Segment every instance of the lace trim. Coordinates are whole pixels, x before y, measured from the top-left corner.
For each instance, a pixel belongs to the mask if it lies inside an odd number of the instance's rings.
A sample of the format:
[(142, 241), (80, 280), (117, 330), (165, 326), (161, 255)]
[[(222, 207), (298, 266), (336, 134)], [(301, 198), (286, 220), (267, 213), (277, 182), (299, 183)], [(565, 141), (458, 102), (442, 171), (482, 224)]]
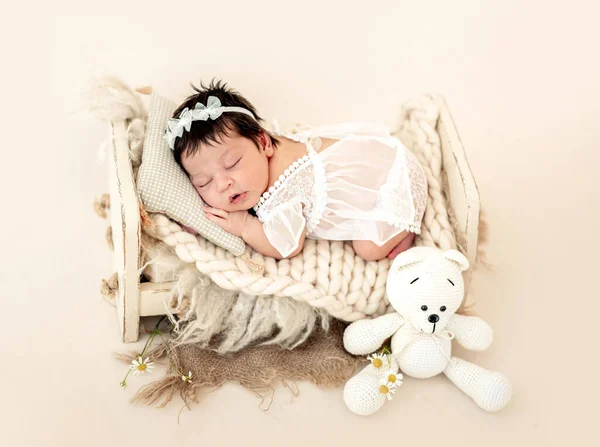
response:
[(421, 226), (420, 226), (409, 224), (398, 222), (388, 221), (387, 223), (402, 231), (408, 231), (414, 233), (418, 235), (421, 233)]
[(299, 172), (301, 167), (305, 165), (310, 159), (309, 154), (308, 154), (301, 157), (290, 165), (273, 185), (266, 191), (262, 194), (260, 198), (258, 203), (252, 208), (257, 212), (261, 206), (266, 204), (282, 186), (286, 180), (295, 176), (297, 172)]

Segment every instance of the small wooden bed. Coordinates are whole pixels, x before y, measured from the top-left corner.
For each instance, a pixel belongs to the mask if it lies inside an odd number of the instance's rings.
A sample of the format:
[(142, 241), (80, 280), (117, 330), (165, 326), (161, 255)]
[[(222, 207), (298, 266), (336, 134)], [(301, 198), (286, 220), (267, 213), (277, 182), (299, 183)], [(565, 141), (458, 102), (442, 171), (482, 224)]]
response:
[[(112, 143), (109, 158), (109, 185), (111, 209), (110, 214), (114, 247), (114, 265), (118, 278), (118, 286), (116, 305), (121, 334), (124, 342), (134, 342), (138, 340), (140, 316), (164, 315), (165, 311), (165, 300), (168, 298), (173, 282), (161, 283), (141, 282), (139, 272), (140, 266), (140, 212), (129, 154), (128, 142), (126, 136), (126, 123), (122, 120), (112, 120), (109, 130)], [(479, 194), (467, 157), (451, 115), (444, 98), (438, 94), (435, 98), (440, 110), (437, 129), (441, 142), (444, 175), (447, 179), (449, 204), (459, 228), (466, 237), (465, 247), (469, 261), (473, 264), (476, 258), (480, 207)]]

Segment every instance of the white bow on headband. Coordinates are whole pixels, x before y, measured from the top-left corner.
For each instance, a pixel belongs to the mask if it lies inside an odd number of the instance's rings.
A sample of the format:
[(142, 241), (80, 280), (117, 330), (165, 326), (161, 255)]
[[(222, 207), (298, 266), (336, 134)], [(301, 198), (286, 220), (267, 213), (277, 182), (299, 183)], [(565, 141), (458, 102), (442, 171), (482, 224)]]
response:
[(207, 121), (209, 118), (215, 120), (221, 116), (225, 112), (238, 112), (246, 114), (255, 119), (254, 115), (248, 110), (241, 107), (226, 107), (222, 106), (220, 101), (217, 97), (210, 96), (207, 101), (207, 105), (198, 102), (192, 110), (185, 108), (180, 114), (179, 118), (171, 118), (168, 122), (168, 127), (165, 134), (165, 140), (172, 151), (174, 148), (175, 139), (182, 136), (184, 129), (189, 132), (193, 121)]

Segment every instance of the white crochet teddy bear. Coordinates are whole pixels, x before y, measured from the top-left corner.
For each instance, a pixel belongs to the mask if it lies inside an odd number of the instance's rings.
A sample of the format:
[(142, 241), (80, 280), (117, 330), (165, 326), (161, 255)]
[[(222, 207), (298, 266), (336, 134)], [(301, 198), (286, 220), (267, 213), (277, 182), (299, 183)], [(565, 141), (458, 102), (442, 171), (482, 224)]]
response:
[(384, 341), (391, 336), (391, 355), (385, 356), (374, 355), (370, 364), (348, 381), (344, 389), (344, 401), (351, 411), (360, 415), (369, 415), (379, 410), (386, 400), (390, 398), (402, 376), (398, 371), (415, 378), (428, 378), (443, 373), (460, 389), (472, 398), (483, 410), (496, 411), (504, 407), (510, 399), (512, 391), (510, 381), (503, 374), (488, 371), (476, 365), (456, 357), (451, 357), (451, 342), (453, 338), (465, 348), (476, 351), (482, 351), (488, 348), (492, 341), (492, 328), (479, 317), (455, 314), (463, 299), (464, 285), (461, 272), (468, 268), (468, 260), (459, 251), (424, 247), (414, 247), (397, 256), (390, 267), (387, 282), (387, 295), (392, 306), (397, 311), (374, 319), (357, 320), (346, 328), (343, 341), (347, 351), (356, 355), (366, 355), (379, 349)]

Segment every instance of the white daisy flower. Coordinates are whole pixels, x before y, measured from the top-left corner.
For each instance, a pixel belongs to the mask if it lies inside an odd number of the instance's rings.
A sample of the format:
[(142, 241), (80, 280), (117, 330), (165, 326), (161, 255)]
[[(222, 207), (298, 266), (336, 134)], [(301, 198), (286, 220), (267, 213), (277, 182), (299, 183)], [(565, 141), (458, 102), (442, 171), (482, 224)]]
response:
[(187, 375), (183, 375), (182, 374), (181, 379), (185, 382), (191, 383), (192, 381), (192, 373), (190, 370)]
[(387, 383), (384, 379), (380, 384), (379, 390), (381, 394), (383, 394), (386, 396), (388, 400), (392, 399), (393, 395), (396, 391), (397, 387), (396, 383), (388, 382)]
[(396, 384), (396, 388), (397, 387), (401, 386), (403, 382), (402, 383), (403, 375), (400, 373), (395, 373), (391, 370), (387, 372), (382, 380), (383, 382)]
[(133, 374), (137, 376), (145, 374), (146, 372), (151, 373), (151, 370), (154, 366), (154, 362), (149, 362), (149, 357), (144, 360), (142, 356), (138, 356), (137, 358), (133, 360), (129, 368), (132, 370)]
[(374, 367), (378, 369), (383, 367), (385, 360), (387, 363), (386, 355), (382, 353), (373, 353), (367, 357), (367, 360), (371, 361), (371, 363)]

